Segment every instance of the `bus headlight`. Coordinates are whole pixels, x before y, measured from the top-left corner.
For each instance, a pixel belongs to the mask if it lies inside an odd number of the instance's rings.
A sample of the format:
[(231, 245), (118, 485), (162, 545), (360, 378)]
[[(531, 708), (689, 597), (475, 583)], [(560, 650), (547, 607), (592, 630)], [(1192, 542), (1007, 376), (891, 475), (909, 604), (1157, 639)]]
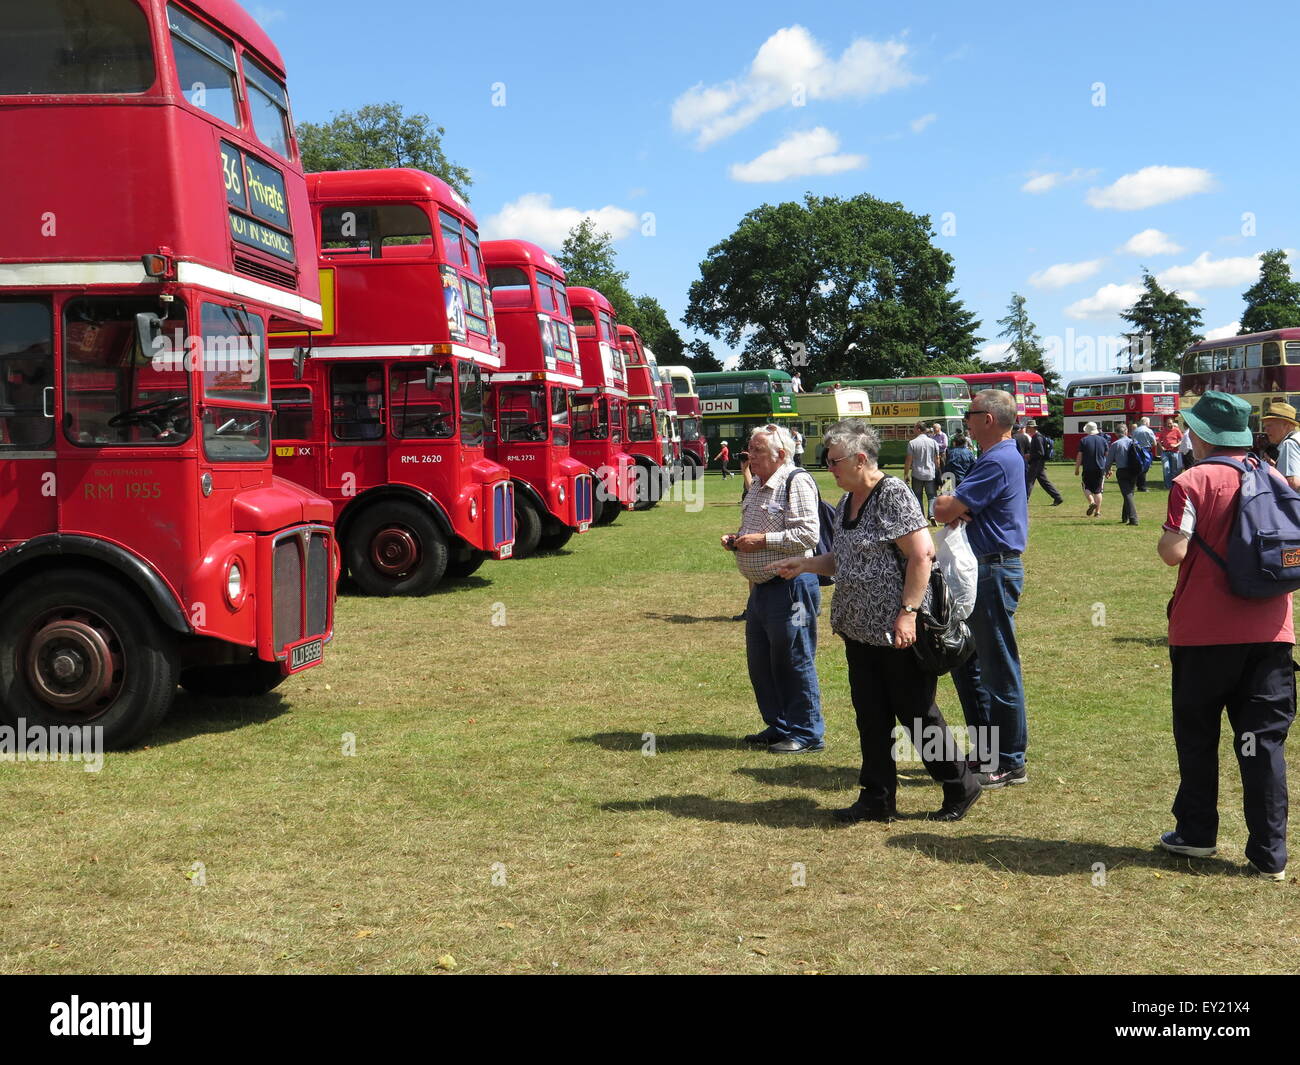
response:
[(226, 568), (225, 581), (225, 597), (230, 609), (238, 611), (242, 606), (246, 598), (246, 590), (244, 580), (243, 567), (240, 559), (236, 556), (231, 559)]
[(478, 513), (478, 505), (476, 499), (471, 498), (469, 502), (469, 514), (471, 520), (476, 520)]
[(566, 490), (563, 484), (561, 484), (558, 489), (558, 499), (561, 504), (566, 502), (567, 495)]

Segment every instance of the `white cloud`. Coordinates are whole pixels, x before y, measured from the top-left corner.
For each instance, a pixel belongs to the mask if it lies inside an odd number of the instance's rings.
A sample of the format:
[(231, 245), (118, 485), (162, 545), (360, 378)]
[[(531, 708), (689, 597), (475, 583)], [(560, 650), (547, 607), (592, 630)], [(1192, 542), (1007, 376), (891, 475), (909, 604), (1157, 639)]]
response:
[(1258, 279), (1260, 255), (1233, 257), (1214, 260), (1209, 252), (1204, 252), (1189, 264), (1171, 267), (1156, 276), (1161, 285), (1179, 287), (1184, 286), (1217, 287), (1237, 285), (1247, 285)]
[(1142, 286), (1137, 284), (1120, 284), (1110, 283), (1099, 288), (1094, 295), (1075, 302), (1066, 307), (1065, 312), (1067, 316), (1077, 319), (1112, 317), (1129, 308), (1137, 300), (1144, 290)]
[(574, 207), (553, 207), (551, 194), (527, 193), (503, 206), (500, 211), (485, 220), (482, 227), (484, 239), (524, 239), (533, 241), (553, 252), (559, 249), (570, 230), (584, 218), (592, 218), (598, 229), (610, 233), (615, 240), (629, 236), (637, 229), (638, 219), (633, 212), (611, 205), (585, 211)]
[(1089, 205), (1101, 209), (1136, 210), (1170, 202), (1195, 194), (1207, 192), (1214, 188), (1214, 176), (1207, 170), (1191, 167), (1149, 166), (1133, 173), (1124, 175), (1108, 187), (1089, 189), (1085, 199)]
[(1048, 191), (1060, 185), (1090, 178), (1099, 173), (1097, 169), (1085, 170), (1081, 168), (1076, 168), (1069, 172), (1032, 172), (1027, 180), (1021, 187), (1022, 191), (1033, 194), (1040, 194)]
[(988, 363), (995, 363), (1002, 360), (1009, 354), (1012, 346), (1008, 343), (992, 343), (980, 348), (975, 355), (976, 359)]
[(1155, 228), (1148, 228), (1132, 236), (1117, 252), (1142, 256), (1179, 253), (1184, 249), (1166, 234)]
[(797, 24), (777, 31), (760, 46), (747, 72), (738, 79), (707, 85), (701, 82), (680, 95), (672, 106), (672, 122), (677, 129), (695, 134), (697, 147), (703, 148), (737, 132), (770, 111), (817, 99), (862, 98), (882, 94), (918, 80), (906, 67), (907, 45), (897, 41), (878, 42), (856, 37), (837, 60), (829, 56), (805, 28)]
[(1207, 331), (1205, 335), (1206, 340), (1216, 340), (1238, 335), (1240, 328), (1240, 321), (1235, 321), (1226, 325), (1214, 328)]
[(1105, 263), (1105, 258), (1087, 261), (1056, 264), (1034, 274), (1028, 279), (1030, 284), (1039, 288), (1060, 288), (1086, 279), (1095, 275)]
[(799, 176), (832, 174), (861, 168), (867, 165), (868, 159), (866, 155), (838, 154), (839, 137), (822, 126), (811, 130), (792, 134), (775, 147), (746, 163), (732, 164), (730, 174), (733, 180), (744, 182), (776, 182)]
[(919, 134), (937, 119), (937, 113), (929, 113), (914, 120), (910, 123), (913, 134)]

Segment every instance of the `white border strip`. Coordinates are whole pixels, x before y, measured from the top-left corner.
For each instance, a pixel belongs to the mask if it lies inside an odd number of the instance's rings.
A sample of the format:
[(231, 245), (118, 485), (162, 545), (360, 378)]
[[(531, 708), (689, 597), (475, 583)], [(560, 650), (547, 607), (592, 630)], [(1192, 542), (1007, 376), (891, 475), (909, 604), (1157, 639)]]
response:
[[(159, 279), (147, 277), (140, 262), (62, 262), (58, 263), (0, 263), (0, 287), (123, 285), (159, 283)], [(178, 283), (198, 285), (232, 296), (242, 296), (293, 312), (311, 321), (321, 321), (322, 313), (321, 305), (264, 284), (192, 262), (178, 261), (176, 265)]]
[[(350, 359), (354, 358), (399, 359), (433, 359), (440, 356), (434, 351), (435, 344), (385, 345), (330, 345), (317, 343), (311, 350), (311, 359)], [(456, 357), (477, 362), (485, 368), (494, 369), (500, 366), (500, 359), (460, 344), (450, 344), (451, 354)], [(277, 347), (271, 349), (270, 356), (273, 360), (287, 360), (293, 357), (294, 347)]]
[(535, 374), (540, 373), (544, 374), (544, 379), (549, 382), (576, 386), (580, 387), (583, 383), (580, 377), (564, 374), (554, 371), (531, 371), (527, 372), (513, 372), (495, 373), (491, 374), (493, 382), (524, 382), (535, 380)]

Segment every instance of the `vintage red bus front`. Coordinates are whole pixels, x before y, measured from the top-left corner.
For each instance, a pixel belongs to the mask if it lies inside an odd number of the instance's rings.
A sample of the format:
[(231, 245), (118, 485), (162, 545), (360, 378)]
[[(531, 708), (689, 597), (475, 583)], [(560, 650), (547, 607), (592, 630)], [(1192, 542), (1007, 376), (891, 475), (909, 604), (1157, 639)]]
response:
[(574, 532), (586, 532), (593, 520), (592, 469), (571, 456), (572, 432), (571, 401), (582, 382), (577, 335), (572, 323), (562, 269), (541, 247), (523, 240), (485, 241), (483, 251), (497, 324), (502, 368), (491, 376), (494, 425), (492, 457), (506, 466), (514, 479), (517, 520), (516, 555), (525, 555), (540, 547), (551, 551), (563, 545)]
[(308, 181), (317, 227), (325, 315), (321, 332), (310, 338), (288, 332), (273, 337), (279, 470), (317, 488), (335, 504), (345, 564), (359, 585), (370, 594), (426, 594), (446, 576), (467, 577), (487, 558), (510, 558), (515, 537), (514, 494), (508, 471), (488, 455), (490, 420), (485, 371), (499, 370), (494, 319), (474, 220), (462, 198), (437, 177), (411, 169), (312, 174)]

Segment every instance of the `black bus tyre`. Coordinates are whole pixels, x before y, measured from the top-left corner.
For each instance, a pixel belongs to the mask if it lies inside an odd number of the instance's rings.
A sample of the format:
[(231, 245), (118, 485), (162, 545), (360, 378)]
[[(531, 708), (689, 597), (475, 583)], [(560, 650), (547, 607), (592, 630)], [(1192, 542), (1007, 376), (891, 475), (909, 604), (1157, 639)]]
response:
[(448, 561), (444, 576), (450, 579), (461, 579), (466, 578), (475, 573), (490, 556), (488, 552), (477, 550), (473, 550), (464, 558), (459, 560), (453, 559)]
[(698, 458), (692, 453), (687, 453), (683, 458), (683, 475), (686, 480), (694, 480), (700, 476), (700, 467)]
[(593, 525), (605, 526), (612, 525), (626, 508), (623, 504), (613, 499), (602, 500), (600, 513), (593, 517)]
[(539, 550), (547, 552), (558, 551), (568, 544), (575, 531), (572, 527), (564, 526), (557, 531), (543, 534), (539, 541)]
[(0, 719), (15, 727), (19, 719), (44, 727), (78, 725), (102, 727), (104, 747), (121, 750), (144, 738), (164, 719), (174, 699), (178, 673), (177, 652), (172, 634), (160, 623), (152, 610), (119, 582), (95, 571), (37, 577), (17, 587), (0, 605)]
[(543, 531), (543, 520), (541, 515), (530, 501), (520, 493), (515, 494), (515, 537), (512, 555), (515, 558), (527, 558), (536, 553)]
[(180, 686), (193, 695), (223, 698), (253, 698), (266, 695), (280, 685), (286, 678), (279, 663), (257, 660), (248, 663), (219, 665), (196, 666), (181, 671)]
[(636, 480), (637, 486), (635, 502), (632, 509), (639, 511), (645, 511), (655, 506), (659, 501), (662, 490), (662, 483), (660, 473), (662, 467), (645, 462), (636, 462)]
[(365, 594), (380, 596), (404, 595), (419, 596), (430, 593), (442, 579), (448, 563), (447, 541), (431, 516), (417, 505), (402, 501), (378, 503), (356, 518), (348, 532), (344, 555), (352, 577)]

